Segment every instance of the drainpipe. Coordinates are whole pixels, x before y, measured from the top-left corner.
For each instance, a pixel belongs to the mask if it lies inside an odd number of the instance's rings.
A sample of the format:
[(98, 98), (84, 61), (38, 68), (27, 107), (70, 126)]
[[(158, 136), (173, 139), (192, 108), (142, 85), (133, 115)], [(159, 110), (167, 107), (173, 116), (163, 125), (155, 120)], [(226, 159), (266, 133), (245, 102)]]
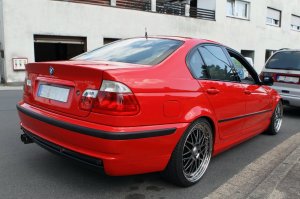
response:
[(110, 0), (110, 5), (115, 7), (116, 5), (117, 0)]
[(5, 65), (4, 52), (4, 50), (2, 48), (2, 43), (0, 43), (0, 84), (5, 84), (5, 67), (4, 69)]
[(156, 12), (156, 0), (151, 0), (151, 10), (152, 12)]
[(185, 6), (185, 16), (188, 17), (190, 16), (190, 0), (187, 0)]

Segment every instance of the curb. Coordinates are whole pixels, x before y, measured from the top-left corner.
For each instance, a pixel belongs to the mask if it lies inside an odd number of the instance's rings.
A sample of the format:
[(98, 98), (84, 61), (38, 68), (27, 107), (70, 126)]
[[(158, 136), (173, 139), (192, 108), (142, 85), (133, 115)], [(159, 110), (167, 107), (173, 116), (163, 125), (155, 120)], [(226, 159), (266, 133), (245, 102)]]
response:
[(0, 91), (9, 91), (18, 90), (22, 90), (23, 88), (23, 86), (0, 86)]
[[(229, 198), (234, 199), (251, 198), (268, 198), (270, 194), (272, 194), (278, 184), (285, 176), (288, 172), (297, 162), (299, 158), (300, 151), (300, 132), (292, 136), (282, 143), (263, 155), (247, 166), (241, 171), (226, 182), (205, 198), (206, 199), (225, 199)], [(296, 155), (298, 158), (295, 158)]]
[(250, 199), (259, 198), (270, 198), (268, 199), (278, 198), (278, 195), (281, 195), (280, 198), (286, 198), (284, 193), (281, 193), (275, 189), (278, 185), (285, 177), (294, 166), (299, 160), (300, 154), (300, 145), (296, 150), (291, 153), (281, 164), (277, 166), (267, 178), (250, 194), (248, 198)]

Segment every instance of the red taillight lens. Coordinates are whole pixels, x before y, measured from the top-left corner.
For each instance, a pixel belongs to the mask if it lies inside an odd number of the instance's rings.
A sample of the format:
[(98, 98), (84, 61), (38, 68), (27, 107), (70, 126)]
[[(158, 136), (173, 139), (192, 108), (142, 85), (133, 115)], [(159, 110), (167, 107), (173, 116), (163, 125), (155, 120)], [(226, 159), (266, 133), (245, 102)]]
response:
[(137, 113), (139, 109), (139, 107), (134, 95), (129, 93), (116, 93), (112, 92), (100, 91), (98, 95), (98, 100), (95, 101), (92, 111), (95, 112), (114, 115), (132, 115)]
[(137, 114), (139, 110), (139, 106), (137, 101), (134, 95), (130, 89), (125, 85), (121, 83), (113, 81), (103, 80), (102, 85), (100, 91), (94, 90), (87, 90), (83, 93), (80, 104), (80, 108), (84, 110), (89, 110), (93, 112), (112, 115), (132, 115)]

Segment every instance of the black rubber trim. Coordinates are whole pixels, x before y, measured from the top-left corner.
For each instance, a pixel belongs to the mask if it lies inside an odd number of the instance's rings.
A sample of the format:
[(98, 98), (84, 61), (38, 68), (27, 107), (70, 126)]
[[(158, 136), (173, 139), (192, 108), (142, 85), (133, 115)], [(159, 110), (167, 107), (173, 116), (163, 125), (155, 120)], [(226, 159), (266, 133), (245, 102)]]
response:
[(108, 132), (76, 125), (57, 120), (45, 116), (34, 112), (24, 108), (17, 104), (16, 106), (18, 110), (19, 111), (33, 118), (38, 120), (58, 127), (75, 132), (82, 134), (91, 136), (110, 140), (121, 140), (138, 139), (156, 137), (160, 136), (164, 136), (173, 134), (176, 130), (176, 128), (163, 129), (147, 131), (133, 132)]
[(257, 112), (244, 115), (232, 118), (225, 119), (217, 121), (219, 122), (217, 123), (221, 123), (230, 121), (239, 119), (252, 116), (265, 113), (268, 112), (272, 112), (272, 110), (266, 110), (258, 112)]
[(22, 127), (23, 132), (33, 140), (33, 142), (37, 144), (43, 148), (57, 155), (70, 159), (74, 160), (74, 161), (82, 163), (87, 166), (95, 168), (102, 168), (103, 170), (103, 164), (102, 160), (89, 156), (73, 151), (66, 149), (62, 147), (51, 142), (47, 141), (40, 137), (33, 134), (27, 130), (23, 128)]

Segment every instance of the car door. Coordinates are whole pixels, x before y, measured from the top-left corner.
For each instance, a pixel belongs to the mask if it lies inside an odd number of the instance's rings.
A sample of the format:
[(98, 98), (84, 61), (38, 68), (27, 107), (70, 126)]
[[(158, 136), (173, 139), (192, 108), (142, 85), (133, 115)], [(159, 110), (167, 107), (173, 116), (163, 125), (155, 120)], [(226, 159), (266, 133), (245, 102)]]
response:
[(266, 125), (269, 121), (270, 112), (272, 108), (270, 96), (264, 86), (262, 86), (259, 82), (258, 76), (251, 65), (238, 53), (228, 48), (228, 52), (232, 62), (239, 76), (241, 83), (244, 88), (244, 92), (246, 103), (246, 112), (245, 116), (246, 120), (244, 126), (246, 132), (255, 132), (259, 129), (265, 128)]
[(206, 93), (210, 103), (213, 108), (218, 121), (218, 130), (221, 139), (226, 139), (236, 135), (242, 131), (245, 120), (239, 117), (245, 114), (246, 101), (245, 100), (244, 87), (241, 83), (237, 81), (234, 68), (232, 68), (223, 48), (218, 45), (212, 45), (209, 44), (205, 45), (200, 45), (191, 52), (189, 66), (191, 71), (198, 80), (199, 84), (201, 85)]

